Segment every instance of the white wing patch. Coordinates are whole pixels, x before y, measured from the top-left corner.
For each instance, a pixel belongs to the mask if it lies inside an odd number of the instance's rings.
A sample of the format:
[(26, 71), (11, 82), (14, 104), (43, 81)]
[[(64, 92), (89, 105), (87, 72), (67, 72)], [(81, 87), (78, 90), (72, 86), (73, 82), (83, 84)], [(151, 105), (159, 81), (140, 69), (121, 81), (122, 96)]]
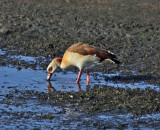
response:
[(109, 53), (114, 55), (115, 54), (109, 51), (106, 51)]

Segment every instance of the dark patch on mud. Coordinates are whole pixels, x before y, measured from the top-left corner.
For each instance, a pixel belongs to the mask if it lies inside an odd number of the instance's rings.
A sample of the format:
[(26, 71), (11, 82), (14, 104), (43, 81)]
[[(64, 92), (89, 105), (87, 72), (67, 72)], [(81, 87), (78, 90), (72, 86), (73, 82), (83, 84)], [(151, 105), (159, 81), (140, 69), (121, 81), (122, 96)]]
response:
[(107, 76), (102, 76), (105, 77), (105, 81), (111, 81), (115, 83), (120, 83), (118, 82), (123, 83), (134, 83), (143, 82), (153, 84), (157, 85), (155, 84), (157, 84), (157, 80), (159, 80), (160, 78), (160, 77), (153, 77), (150, 75), (135, 75), (129, 74), (131, 75), (122, 75), (109, 77)]
[(91, 112), (101, 112), (99, 113), (106, 112), (117, 112), (121, 113), (126, 112), (132, 113), (135, 115), (142, 115), (150, 113), (155, 113), (160, 112), (160, 93), (152, 89), (148, 88), (144, 90), (143, 90), (139, 88), (134, 89), (128, 88), (129, 89), (111, 87), (104, 85), (96, 85), (91, 89), (86, 92), (85, 91), (75, 92), (68, 92), (56, 91), (51, 85), (47, 88), (51, 90), (54, 91), (47, 94), (45, 94), (45, 93), (39, 96), (40, 99), (46, 100), (50, 99), (59, 104), (64, 105), (68, 104), (68, 103), (72, 104), (76, 104), (75, 107), (78, 111)]
[[(1, 114), (3, 118), (1, 123), (0, 128), (42, 128), (51, 128), (58, 129), (66, 127), (71, 129), (76, 128), (82, 129), (83, 128), (94, 129), (118, 128), (116, 129), (131, 128), (159, 128), (159, 118), (155, 114), (160, 112), (159, 106), (160, 104), (160, 94), (156, 91), (149, 89), (144, 90), (138, 89), (131, 89), (115, 88), (107, 86), (94, 86), (94, 88), (89, 90), (86, 92), (82, 91), (78, 92), (70, 92), (56, 91), (51, 85), (48, 93), (30, 90), (20, 91), (17, 89), (15, 89), (8, 94), (5, 95), (6, 98), (0, 101), (1, 105), (1, 111), (4, 111)], [(152, 113), (151, 118), (149, 115), (147, 116), (148, 113)], [(4, 127), (3, 127), (4, 123), (9, 125)], [(8, 120), (7, 122), (3, 120), (4, 118)]]

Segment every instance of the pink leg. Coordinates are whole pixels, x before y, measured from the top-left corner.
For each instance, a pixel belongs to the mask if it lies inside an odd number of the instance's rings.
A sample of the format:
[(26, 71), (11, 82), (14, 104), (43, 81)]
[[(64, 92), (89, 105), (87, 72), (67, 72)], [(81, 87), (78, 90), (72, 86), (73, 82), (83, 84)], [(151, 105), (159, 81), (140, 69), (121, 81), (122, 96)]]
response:
[(79, 91), (81, 91), (81, 87), (79, 83), (77, 83)]
[(89, 70), (87, 68), (87, 84), (88, 86), (90, 81), (89, 74)]
[(80, 69), (77, 80), (76, 79), (76, 83), (79, 83), (80, 78), (82, 73), (82, 71)]

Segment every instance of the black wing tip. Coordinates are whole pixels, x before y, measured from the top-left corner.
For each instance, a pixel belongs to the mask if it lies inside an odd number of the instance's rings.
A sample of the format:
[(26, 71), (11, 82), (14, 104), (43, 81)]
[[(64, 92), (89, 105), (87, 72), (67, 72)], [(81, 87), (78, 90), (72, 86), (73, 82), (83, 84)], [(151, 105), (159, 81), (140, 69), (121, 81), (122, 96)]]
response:
[(121, 62), (116, 59), (112, 59), (113, 62), (117, 64), (121, 64)]

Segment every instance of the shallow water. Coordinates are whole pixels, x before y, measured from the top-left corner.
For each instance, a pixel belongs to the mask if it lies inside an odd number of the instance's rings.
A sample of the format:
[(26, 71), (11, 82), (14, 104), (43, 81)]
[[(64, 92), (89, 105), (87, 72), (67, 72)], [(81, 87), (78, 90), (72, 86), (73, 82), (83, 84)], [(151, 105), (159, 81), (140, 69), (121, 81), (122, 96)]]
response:
[[(38, 65), (37, 68), (37, 70), (27, 69), (23, 69), (19, 71), (17, 69), (5, 66), (0, 68), (1, 72), (0, 78), (2, 79), (0, 82), (2, 85), (7, 83), (11, 85), (12, 86), (16, 86), (20, 85), (25, 86), (31, 86), (28, 88), (35, 89), (33, 88), (37, 85), (41, 86), (40, 87), (38, 91), (41, 91), (41, 87), (42, 88), (47, 85), (46, 80), (46, 71), (42, 70), (38, 70), (41, 69)], [(126, 75), (122, 75), (120, 74), (124, 72), (122, 71), (111, 74), (103, 74), (100, 72), (90, 73), (94, 76), (90, 76), (91, 80), (90, 81), (90, 85), (92, 86), (95, 84), (105, 85), (109, 86), (125, 88), (137, 88), (137, 87), (142, 89), (151, 88), (157, 91), (160, 91), (160, 87), (156, 85), (149, 84), (143, 81), (136, 82), (132, 83), (118, 82), (113, 82), (112, 79), (107, 81), (105, 80), (104, 76), (107, 77), (111, 78), (116, 76), (120, 76), (127, 77)], [(56, 73), (53, 74), (51, 81), (52, 86), (57, 90), (68, 91), (77, 91), (77, 86), (76, 82), (75, 82), (78, 75), (75, 73), (67, 71), (63, 71), (62, 69), (62, 72)], [(10, 55), (6, 56), (8, 57), (15, 60), (22, 61), (22, 60), (29, 63), (30, 62), (37, 63), (35, 62), (39, 59), (44, 62), (49, 59), (45, 59), (44, 57), (35, 57), (18, 55)], [(86, 78), (86, 73), (83, 73), (81, 78), (80, 85), (82, 90), (86, 90), (87, 89)], [(6, 52), (4, 47), (3, 51), (1, 48), (0, 51), (0, 55), (5, 55)], [(134, 71), (130, 71), (133, 76), (136, 75)], [(4, 78), (8, 76), (10, 77), (8, 78)], [(16, 77), (14, 76), (16, 73)], [(9, 81), (14, 81), (12, 82)]]
[(49, 99), (44, 102), (39, 100), (35, 97), (32, 95), (32, 91), (26, 92), (26, 90), (16, 90), (16, 95), (12, 96), (14, 90), (10, 90), (14, 88), (11, 88), (4, 87), (2, 88), (8, 90), (9, 94), (3, 95), (0, 96), (1, 100), (0, 101), (1, 105), (0, 110), (0, 129), (32, 129), (36, 128), (41, 129), (51, 129), (49, 128), (58, 129), (92, 129), (96, 129), (119, 128), (130, 128), (128, 129), (137, 128), (144, 128), (142, 129), (151, 128), (159, 128), (160, 116), (160, 114), (156, 114), (146, 115), (138, 117), (134, 117), (133, 115), (129, 113), (123, 114), (117, 114), (108, 112), (104, 113), (87, 113), (74, 111), (76, 110), (68, 104), (68, 106), (63, 107), (53, 103), (54, 101)]
[[(5, 66), (1, 66), (0, 69), (0, 82), (1, 86), (14, 86), (10, 88), (16, 88), (26, 90), (34, 90), (42, 92), (45, 92), (47, 87), (47, 82), (46, 78), (47, 74), (46, 71), (42, 70), (38, 70), (26, 69), (17, 70), (16, 68), (7, 67)], [(51, 79), (51, 83), (54, 88), (59, 91), (78, 91), (78, 86), (76, 82), (76, 79), (78, 74), (77, 73), (62, 71), (64, 72), (58, 72), (53, 74)], [(95, 84), (111, 86), (115, 87), (126, 88), (138, 88), (145, 89), (149, 87), (157, 91), (160, 91), (160, 89), (157, 85), (153, 85), (145, 83), (146, 82), (132, 83), (115, 83), (112, 81), (104, 81), (106, 80), (102, 77), (98, 76), (93, 76), (91, 75), (95, 73), (91, 73), (90, 78), (90, 87), (94, 85)], [(82, 90), (86, 90), (88, 86), (87, 85), (86, 77), (86, 73), (83, 73), (81, 78), (80, 85)], [(105, 76), (111, 77), (117, 75), (118, 75), (118, 73), (116, 74), (105, 74)], [(102, 75), (102, 73), (98, 72), (98, 75)]]
[[(0, 110), (0, 129), (31, 129), (38, 128), (69, 129), (86, 129), (84, 128), (92, 129), (96, 129), (119, 128), (155, 128), (159, 128), (160, 117), (159, 113), (155, 114), (141, 116), (137, 118), (130, 113), (117, 113), (117, 114), (109, 112), (103, 113), (88, 113), (76, 111), (73, 107), (70, 107), (70, 103), (69, 105), (64, 107), (57, 104), (53, 101), (49, 99), (45, 103), (32, 94), (37, 92), (43, 93), (47, 93), (48, 91), (47, 87), (48, 85), (46, 78), (47, 78), (47, 74), (45, 70), (33, 70), (29, 68), (27, 69), (22, 68), (21, 71), (17, 69), (11, 66), (0, 66), (0, 101), (1, 105)], [(145, 83), (146, 82), (132, 83), (124, 83), (120, 82), (116, 83), (112, 80), (106, 81), (104, 77), (99, 75), (104, 75), (110, 77), (118, 76), (122, 72), (118, 72), (114, 74), (103, 74), (99, 72), (94, 72), (96, 73), (91, 73), (90, 80), (91, 81), (89, 86), (87, 86), (86, 79), (86, 73), (83, 73), (81, 79), (80, 84), (81, 90), (85, 91), (95, 85), (95, 84), (126, 88), (136, 88), (138, 87), (142, 89), (149, 87), (157, 91), (160, 91), (158, 86)], [(51, 83), (52, 87), (58, 91), (67, 91), (65, 92), (74, 91), (79, 91), (78, 85), (76, 83), (77, 73), (63, 71), (54, 73), (51, 79)], [(21, 60), (26, 60), (29, 62), (36, 59), (34, 57), (18, 56), (13, 58), (17, 58)], [(0, 53), (5, 54), (2, 50)]]

